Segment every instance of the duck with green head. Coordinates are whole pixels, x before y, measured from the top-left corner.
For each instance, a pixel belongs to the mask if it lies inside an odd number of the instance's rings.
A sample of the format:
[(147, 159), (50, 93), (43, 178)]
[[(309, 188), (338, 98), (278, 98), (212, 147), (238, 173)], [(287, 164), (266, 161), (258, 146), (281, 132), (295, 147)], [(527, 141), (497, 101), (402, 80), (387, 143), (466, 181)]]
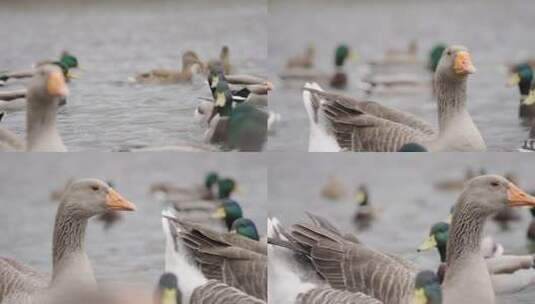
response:
[(231, 231), (233, 223), (238, 219), (243, 218), (243, 212), (241, 207), (239, 203), (233, 200), (229, 199), (224, 199), (222, 202), (220, 207), (215, 210), (211, 217), (223, 220), (228, 230)]
[(435, 273), (428, 271), (420, 271), (417, 275), (415, 281), (415, 290), (412, 302), (411, 304), (442, 304), (442, 298), (441, 281)]
[(437, 247), (440, 257), (440, 261), (441, 263), (437, 271), (437, 275), (441, 283), (444, 278), (446, 267), (446, 248), (449, 236), (449, 224), (445, 222), (438, 222), (432, 226), (428, 237), (417, 249), (418, 252), (427, 251)]
[(525, 63), (521, 63), (512, 67), (510, 77), (508, 81), (508, 86), (513, 86), (517, 85), (520, 93), (520, 97), (519, 118), (531, 118), (535, 117), (535, 86), (533, 71), (529, 64)]
[(242, 217), (235, 220), (232, 225), (230, 231), (231, 233), (235, 233), (240, 235), (254, 240), (259, 241), (260, 239), (255, 223), (251, 220), (247, 218)]
[(335, 66), (335, 73), (332, 77), (330, 81), (330, 86), (337, 89), (345, 89), (347, 85), (347, 75), (343, 69), (344, 64), (350, 55), (350, 50), (348, 46), (343, 43), (336, 48), (334, 60)]
[(167, 272), (161, 275), (156, 289), (154, 295), (154, 304), (182, 304), (182, 294), (178, 286), (178, 281), (176, 276), (173, 273)]
[(447, 47), (445, 44), (439, 43), (434, 46), (431, 50), (429, 54), (428, 64), (428, 68), (431, 72), (435, 72), (444, 51)]
[(369, 192), (367, 186), (363, 184), (358, 187), (355, 197), (355, 200), (358, 205), (358, 209), (354, 217), (354, 221), (357, 225), (360, 230), (363, 230), (369, 228), (370, 224), (375, 220), (377, 216), (377, 212), (371, 204), (369, 197)]

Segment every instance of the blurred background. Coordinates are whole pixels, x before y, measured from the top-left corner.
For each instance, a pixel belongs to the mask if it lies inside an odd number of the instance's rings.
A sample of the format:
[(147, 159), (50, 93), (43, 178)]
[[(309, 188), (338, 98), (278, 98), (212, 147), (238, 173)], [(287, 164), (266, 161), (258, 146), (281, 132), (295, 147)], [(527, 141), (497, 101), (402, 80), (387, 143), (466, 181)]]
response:
[(264, 161), (260, 155), (250, 154), (211, 154), (208, 158), (203, 154), (181, 153), (134, 154), (104, 153), (74, 153), (70, 154), (5, 154), (0, 160), (0, 232), (0, 256), (14, 258), (43, 272), (52, 273), (52, 236), (55, 216), (58, 203), (50, 200), (49, 196), (53, 190), (61, 189), (70, 178), (82, 178), (91, 177), (112, 181), (116, 190), (137, 206), (136, 212), (123, 212), (120, 221), (105, 231), (101, 222), (91, 219), (86, 232), (86, 249), (99, 284), (114, 283), (148, 285), (151, 292), (163, 270), (164, 254), (164, 239), (161, 223), (161, 212), (164, 204), (149, 196), (149, 189), (152, 183), (169, 182), (176, 185), (189, 186), (203, 183), (206, 171), (216, 171), (222, 176), (233, 177), (243, 190), (233, 198), (241, 204), (244, 214), (255, 222), (261, 235), (265, 235), (266, 230), (267, 176)]
[[(287, 226), (297, 222), (308, 221), (306, 211), (322, 216), (344, 232), (355, 233), (360, 240), (373, 247), (386, 252), (399, 254), (425, 269), (436, 270), (440, 260), (436, 250), (419, 253), (415, 251), (428, 235), (431, 227), (434, 223), (447, 220), (450, 209), (460, 194), (467, 170), (472, 169), (477, 175), (482, 168), (489, 174), (514, 174), (520, 187), (532, 193), (535, 189), (535, 172), (532, 167), (533, 159), (524, 154), (487, 153), (439, 154), (416, 153), (408, 154), (378, 154), (362, 153), (358, 155), (343, 153), (335, 155), (324, 153), (285, 153), (284, 159), (271, 154), (267, 163), (269, 168), (268, 187), (269, 198), (268, 213), (278, 218)], [(519, 209), (520, 220), (509, 224), (509, 230), (503, 230), (493, 221), (487, 222), (485, 235), (490, 235), (505, 247), (505, 254), (527, 254), (533, 252), (533, 245), (525, 236), (532, 217), (528, 209)], [(359, 229), (354, 220), (358, 207), (356, 199), (357, 189), (361, 185), (367, 185), (369, 203), (376, 211), (377, 217), (367, 229)], [(535, 292), (531, 287), (524, 291), (508, 296), (500, 297), (505, 303), (531, 303)]]
[[(302, 101), (301, 87), (304, 82), (292, 86), (277, 77), (284, 70), (287, 59), (304, 52), (309, 44), (315, 45), (315, 68), (326, 73), (334, 73), (334, 50), (341, 42), (349, 45), (359, 56), (358, 60), (346, 62), (345, 70), (349, 79), (347, 88), (342, 93), (359, 98), (363, 95), (358, 83), (367, 62), (382, 60), (388, 50), (406, 51), (411, 41), (417, 42), (417, 58), (425, 64), (432, 47), (438, 43), (466, 45), (470, 51), (477, 72), (468, 79), (468, 110), (486, 141), (489, 151), (513, 151), (527, 138), (528, 128), (520, 124), (517, 115), (519, 103), (518, 87), (507, 88), (507, 64), (516, 63), (535, 57), (535, 40), (529, 38), (529, 31), (533, 24), (533, 2), (529, 0), (474, 0), (461, 2), (453, 0), (437, 1), (419, 0), (397, 1), (393, 0), (331, 1), (296, 1), (269, 0), (269, 33), (269, 74), (276, 88), (271, 95), (271, 110), (280, 113), (282, 118), (276, 134), (269, 139), (269, 149), (280, 151), (305, 151), (308, 146), (308, 120)], [(435, 100), (429, 87), (407, 94), (400, 93), (374, 94), (365, 98), (415, 114), (436, 126), (437, 122)], [(419, 76), (430, 78), (431, 73), (425, 72)], [(333, 90), (325, 86), (325, 90)]]
[[(47, 59), (56, 59), (64, 49), (77, 56), (83, 71), (79, 74), (80, 78), (71, 82), (68, 106), (59, 109), (58, 126), (68, 150), (100, 150), (109, 151), (120, 146), (141, 145), (157, 146), (168, 145), (178, 142), (202, 143), (204, 130), (194, 120), (193, 114), (201, 96), (211, 96), (205, 78), (202, 74), (195, 78), (192, 85), (142, 85), (129, 83), (128, 78), (155, 68), (180, 69), (182, 64), (182, 53), (193, 49), (202, 60), (217, 59), (223, 45), (229, 45), (231, 60), (240, 73), (265, 75), (265, 63), (267, 59), (267, 6), (264, 0), (232, 0), (168, 1), (164, 0), (146, 1), (80, 1), (55, 0), (51, 1), (1, 1), (0, 6), (0, 17), (2, 21), (0, 70), (28, 68), (34, 63)], [(25, 111), (7, 115), (2, 122), (3, 126), (22, 134), (25, 124)], [(9, 90), (19, 89), (19, 86), (9, 86)]]

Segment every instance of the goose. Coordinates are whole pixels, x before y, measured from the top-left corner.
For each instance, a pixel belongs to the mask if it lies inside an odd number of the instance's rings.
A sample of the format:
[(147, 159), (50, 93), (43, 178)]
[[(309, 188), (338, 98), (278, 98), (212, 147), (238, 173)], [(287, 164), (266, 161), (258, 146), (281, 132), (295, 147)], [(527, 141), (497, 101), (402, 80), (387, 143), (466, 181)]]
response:
[[(535, 206), (535, 197), (529, 195), (501, 176), (493, 175), (478, 176), (469, 181), (457, 201), (449, 234), (446, 252), (446, 265), (447, 269), (442, 287), (443, 304), (462, 303), (482, 303), (491, 304), (495, 303), (495, 297), (485, 259), (481, 254), (481, 243), (483, 227), (488, 218), (505, 205), (517, 207), (526, 206)], [(333, 288), (365, 293), (376, 298), (384, 303), (409, 303), (414, 285), (416, 266), (396, 256), (384, 254), (342, 234), (334, 228), (305, 224), (295, 224), (287, 235), (294, 250), (310, 258), (315, 268)]]
[(212, 60), (207, 63), (207, 70), (210, 71), (217, 68), (222, 68), (225, 74), (230, 74), (233, 70), (233, 68), (230, 62), (230, 52), (228, 46), (223, 46), (221, 49), (220, 53), (219, 58), (218, 60)]
[[(497, 223), (500, 228), (504, 230), (509, 230), (510, 224), (515, 222), (519, 222), (522, 218), (518, 211), (512, 208), (506, 206), (497, 213), (492, 217), (493, 221)], [(514, 183), (517, 184), (517, 180), (516, 176), (512, 173), (506, 173), (505, 178)]]
[(430, 151), (486, 151), (486, 145), (478, 129), (472, 120), (466, 108), (466, 84), (468, 75), (475, 72), (467, 48), (460, 46), (451, 46), (444, 52), (435, 76), (435, 87), (437, 95), (438, 105), (439, 131), (435, 132), (429, 124), (413, 115), (372, 102), (364, 102), (337, 94), (324, 92), (317, 84), (306, 84), (303, 93), (303, 98), (310, 122), (309, 151), (340, 151), (344, 150), (355, 151), (399, 151), (402, 146), (409, 143), (418, 143)]
[[(523, 256), (503, 255), (505, 256), (491, 254), (488, 249), (484, 245), (485, 239), (482, 239), (481, 253), (486, 260), (488, 271), (492, 274), (491, 278), (494, 291), (501, 294), (506, 293), (513, 293), (526, 288), (531, 285), (535, 284), (535, 270), (532, 269), (534, 265), (534, 258), (530, 255)], [(445, 222), (439, 222), (434, 224), (431, 228), (429, 235), (426, 239), (418, 248), (418, 252), (426, 251), (436, 247), (439, 254), (440, 260), (440, 264), (437, 271), (437, 276), (442, 283), (446, 272), (446, 251), (449, 234), (449, 224)], [(522, 273), (516, 271), (528, 268), (530, 270)]]
[(372, 206), (369, 198), (369, 194), (368, 187), (363, 184), (358, 187), (355, 197), (355, 200), (358, 205), (358, 209), (354, 216), (354, 222), (356, 223), (359, 230), (364, 230), (368, 228), (371, 224), (376, 219), (378, 215), (378, 211)]
[(346, 73), (344, 70), (344, 65), (347, 60), (355, 55), (346, 44), (341, 44), (336, 48), (334, 56), (335, 72), (331, 75), (327, 75), (316, 71), (312, 71), (308, 69), (296, 70), (298, 69), (293, 69), (285, 71), (278, 76), (283, 80), (297, 80), (321, 82), (329, 85), (330, 87), (341, 90), (346, 88), (348, 83), (348, 78)]
[[(384, 255), (365, 246), (351, 234), (344, 235), (335, 227), (326, 220), (318, 216), (307, 213), (314, 224), (302, 224), (295, 225), (290, 232), (286, 231), (275, 218), (271, 218), (268, 222), (270, 269), (270, 298), (287, 300), (297, 298), (297, 303), (369, 303), (378, 304), (389, 303), (381, 300), (378, 293), (367, 294), (363, 289), (349, 289), (341, 286), (345, 281), (349, 284), (370, 285), (376, 284), (385, 287), (389, 292), (393, 293), (391, 303), (416, 303), (437, 304), (441, 303), (441, 293), (436, 275), (429, 271), (418, 272), (414, 280), (409, 278), (400, 285), (393, 280), (384, 283), (379, 281), (386, 271), (394, 270), (391, 268), (378, 270), (377, 264), (368, 265), (363, 261), (357, 266), (365, 269), (369, 266), (368, 275), (372, 276), (371, 281), (356, 283), (355, 279), (350, 279), (342, 274), (335, 275), (341, 266), (346, 265), (351, 269), (358, 270), (355, 265), (351, 263), (351, 258), (344, 258), (343, 265), (339, 265), (338, 255), (350, 254), (343, 242), (348, 246), (360, 246), (358, 254), (364, 259), (380, 259), (379, 263), (392, 259), (390, 264), (398, 263), (401, 268), (414, 268), (411, 264), (395, 256)], [(406, 298), (399, 298), (401, 290), (400, 286), (406, 284), (408, 289)], [(297, 229), (305, 233), (302, 237), (296, 237)], [(303, 240), (308, 239), (307, 244), (299, 243), (296, 238)], [(330, 242), (338, 243), (337, 249), (332, 248)], [(320, 274), (319, 278), (309, 274), (311, 268), (313, 273)], [(433, 278), (432, 283), (426, 280), (422, 276)], [(318, 242), (318, 235), (322, 235), (326, 238)], [(327, 257), (332, 249), (338, 252)], [(294, 255), (288, 254), (287, 249), (291, 249)], [(332, 276), (326, 276), (326, 272), (333, 272)], [(302, 230), (295, 226), (301, 226)], [(328, 250), (321, 253), (324, 249)]]
[(56, 113), (58, 105), (62, 99), (68, 95), (68, 88), (65, 82), (65, 78), (58, 67), (51, 65), (44, 65), (39, 68), (32, 79), (27, 90), (26, 131), (27, 134), (25, 142), (14, 134), (6, 129), (0, 129), (0, 151), (4, 150), (11, 151), (15, 150), (38, 151), (51, 151), (62, 152), (67, 150), (56, 127)]
[(342, 198), (345, 194), (345, 191), (344, 186), (342, 182), (339, 178), (334, 175), (331, 175), (321, 191), (321, 195), (326, 198), (332, 200), (338, 200)]
[(526, 119), (530, 119), (535, 117), (535, 106), (529, 97), (531, 89), (533, 85), (533, 70), (527, 63), (523, 63), (514, 66), (511, 70), (511, 74), (510, 78), (507, 83), (509, 86), (513, 86), (517, 85), (519, 89), (520, 95), (520, 101), (519, 110), (518, 114), (520, 118)]
[(23, 264), (8, 258), (0, 258), (0, 302), (5, 303), (34, 303), (41, 302), (47, 295), (51, 295), (55, 292), (61, 292), (62, 288), (96, 289), (96, 283), (90, 263), (85, 251), (85, 231), (89, 218), (103, 213), (110, 210), (119, 211), (135, 211), (135, 205), (124, 198), (104, 182), (97, 179), (81, 179), (73, 182), (65, 194), (57, 210), (53, 236), (53, 266), (52, 277), (50, 281), (42, 274)]
[(287, 60), (286, 64), (286, 68), (290, 69), (297, 68), (309, 69), (314, 67), (314, 61), (315, 53), (316, 53), (314, 44), (310, 43), (302, 54), (299, 54), (292, 57)]
[(203, 288), (209, 280), (216, 280), (222, 283), (221, 288), (235, 291), (239, 290), (241, 295), (248, 295), (250, 300), (261, 301), (251, 303), (265, 303), (267, 296), (267, 249), (265, 244), (243, 237), (238, 234), (220, 234), (200, 226), (177, 220), (169, 210), (164, 210), (162, 220), (166, 240), (165, 271), (176, 274), (180, 273), (188, 274), (187, 280), (181, 281), (179, 276), (179, 284), (185, 299), (189, 298), (188, 295), (195, 295), (194, 289)]
[(11, 71), (7, 71), (0, 74), (0, 81), (6, 82), (10, 79), (17, 79), (30, 78), (34, 76), (40, 66), (52, 64), (58, 66), (62, 71), (67, 82), (72, 78), (76, 78), (76, 76), (72, 73), (71, 69), (79, 68), (79, 65), (77, 57), (66, 51), (63, 51), (58, 61), (49, 60), (40, 62), (35, 65), (35, 68), (27, 70)]
[(139, 83), (148, 84), (168, 84), (187, 83), (191, 83), (194, 75), (202, 63), (196, 53), (192, 51), (186, 51), (182, 56), (182, 70), (156, 69), (143, 73), (136, 75), (131, 81)]

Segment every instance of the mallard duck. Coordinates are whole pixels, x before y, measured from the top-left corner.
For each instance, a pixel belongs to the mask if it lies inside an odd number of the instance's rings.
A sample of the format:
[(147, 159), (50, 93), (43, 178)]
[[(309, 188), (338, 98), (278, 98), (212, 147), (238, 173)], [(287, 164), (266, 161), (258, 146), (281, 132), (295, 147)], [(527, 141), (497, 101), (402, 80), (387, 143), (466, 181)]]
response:
[(134, 77), (133, 81), (135, 82), (147, 84), (168, 84), (187, 83), (191, 83), (194, 75), (199, 67), (201, 67), (202, 63), (199, 59), (196, 53), (192, 51), (186, 51), (182, 56), (182, 70), (157, 69), (147, 72), (139, 74)]
[(168, 183), (155, 183), (150, 186), (149, 193), (157, 197), (163, 197), (165, 200), (168, 197), (184, 197), (184, 199), (192, 200), (196, 199), (207, 200), (211, 200), (217, 198), (215, 190), (219, 177), (218, 172), (209, 172), (205, 175), (203, 184), (186, 187), (175, 186), (175, 185)]
[(357, 191), (355, 196), (355, 200), (358, 205), (358, 208), (354, 216), (354, 221), (357, 225), (359, 229), (363, 230), (368, 228), (373, 221), (377, 218), (377, 211), (371, 204), (369, 197), (369, 193), (368, 189), (366, 185), (360, 185)]
[(216, 69), (222, 69), (224, 73), (224, 74), (228, 74), (232, 73), (233, 69), (233, 68), (230, 62), (230, 52), (228, 46), (223, 46), (221, 49), (220, 53), (219, 58), (218, 60), (213, 60), (209, 61), (206, 65), (206, 67), (208, 71), (209, 72)]
[(8, 130), (0, 128), (0, 151), (18, 151), (22, 150), (31, 151), (53, 151), (60, 152), (67, 150), (56, 127), (56, 113), (59, 103), (67, 96), (69, 91), (62, 73), (58, 67), (53, 65), (44, 65), (39, 68), (32, 79), (27, 89), (26, 142)]
[(280, 74), (279, 77), (284, 80), (292, 80), (311, 81), (323, 83), (335, 89), (345, 89), (348, 81), (346, 73), (344, 70), (344, 65), (347, 59), (351, 57), (353, 53), (352, 53), (347, 45), (341, 44), (335, 50), (334, 58), (335, 72), (331, 75), (326, 75), (317, 71), (312, 71), (308, 69), (304, 69), (300, 70), (294, 69), (286, 71)]
[[(152, 193), (159, 196), (163, 196), (162, 200), (169, 202), (174, 204), (177, 210), (190, 209), (203, 209), (199, 206), (206, 206), (211, 210), (213, 206), (219, 207), (221, 200), (230, 199), (233, 193), (239, 192), (239, 188), (235, 179), (226, 177), (220, 177), (215, 181), (213, 181), (215, 175), (209, 174), (207, 181), (210, 183), (215, 182), (212, 185), (212, 198), (208, 199), (206, 198), (202, 199), (194, 196), (185, 196), (181, 193), (177, 192), (178, 188), (174, 186), (166, 184), (158, 184), (151, 188)], [(216, 185), (217, 190), (213, 189)], [(185, 206), (191, 206), (186, 208)]]
[(314, 67), (315, 48), (314, 44), (310, 43), (307, 47), (305, 51), (301, 54), (296, 55), (288, 59), (286, 63), (286, 68), (292, 69), (293, 68), (298, 68), (309, 69)]
[(486, 171), (484, 168), (480, 168), (479, 172), (474, 171), (474, 169), (468, 166), (465, 170), (464, 177), (458, 179), (454, 179), (442, 180), (438, 181), (434, 184), (434, 188), (438, 190), (445, 191), (455, 191), (462, 190), (467, 182), (473, 178), (480, 175), (485, 175)]
[(235, 220), (232, 224), (230, 231), (231, 233), (235, 233), (248, 238), (258, 241), (260, 241), (260, 237), (258, 233), (257, 228), (254, 222), (247, 218), (243, 218), (243, 217)]
[(529, 138), (526, 140), (524, 142), (520, 148), (517, 150), (520, 152), (535, 152), (535, 119), (533, 120), (532, 121), (531, 126), (529, 134)]
[(433, 46), (433, 47), (429, 53), (428, 64), (427, 66), (429, 70), (433, 73), (435, 73), (439, 63), (444, 51), (447, 47), (445, 44), (440, 43)]
[(331, 175), (321, 191), (321, 195), (326, 198), (332, 200), (338, 200), (342, 198), (345, 194), (345, 191), (344, 186), (340, 179), (334, 175)]
[[(190, 273), (188, 279), (190, 283), (188, 290), (182, 289), (183, 294), (194, 294), (193, 290), (204, 284), (209, 280), (217, 280), (227, 285), (238, 289), (251, 296), (264, 301), (267, 299), (267, 249), (266, 245), (238, 234), (228, 233), (221, 234), (198, 225), (178, 220), (171, 215), (164, 213), (162, 221), (166, 242), (166, 260), (165, 267), (166, 271), (174, 273)], [(194, 263), (186, 257), (188, 251), (195, 259)]]
[(439, 129), (437, 133), (431, 125), (411, 114), (387, 107), (375, 102), (360, 101), (352, 98), (333, 93), (324, 92), (317, 84), (306, 84), (303, 91), (303, 99), (309, 118), (310, 125), (309, 146), (309, 151), (374, 151), (378, 152), (389, 151), (399, 151), (406, 143), (417, 143), (429, 151), (486, 151), (486, 145), (477, 127), (474, 123), (466, 108), (466, 84), (468, 75), (475, 72), (467, 48), (460, 46), (451, 46), (444, 52), (435, 76), (435, 85), (437, 94)]
[[(357, 240), (341, 233), (331, 225), (305, 224), (295, 224), (286, 235), (289, 239), (289, 247), (309, 258), (319, 273), (333, 288), (372, 295), (384, 303), (409, 303), (413, 293), (416, 270), (415, 266), (399, 257), (386, 254), (368, 247)], [(481, 231), (486, 220), (496, 212), (505, 204), (516, 207), (525, 206), (535, 206), (535, 197), (529, 195), (501, 176), (487, 175), (474, 178), (467, 185), (457, 200), (449, 235), (446, 252), (447, 271), (442, 286), (443, 304), (467, 303), (495, 303), (495, 296), (487, 264), (481, 253)]]
[(66, 51), (63, 51), (58, 61), (49, 60), (40, 62), (36, 64), (36, 68), (28, 70), (20, 71), (9, 71), (0, 73), (0, 81), (6, 82), (10, 79), (18, 79), (29, 78), (33, 77), (36, 72), (38, 68), (44, 65), (50, 65), (50, 64), (58, 66), (62, 71), (67, 82), (71, 79), (76, 77), (71, 71), (72, 69), (79, 68), (79, 65), (77, 57)]
[(76, 288), (82, 290), (96, 290), (97, 286), (91, 265), (85, 251), (85, 234), (88, 221), (91, 217), (101, 214), (109, 210), (120, 211), (135, 211), (135, 205), (124, 198), (104, 182), (96, 179), (81, 179), (73, 182), (65, 193), (57, 210), (53, 236), (52, 269), (52, 279), (50, 280), (44, 275), (25, 265), (9, 258), (0, 258), (0, 298), (3, 303), (56, 303), (52, 298), (64, 289)]
[(525, 63), (514, 66), (512, 69), (510, 78), (507, 85), (512, 86), (517, 85), (519, 89), (520, 93), (519, 117), (525, 119), (530, 119), (535, 117), (535, 101), (534, 97), (530, 97), (530, 91), (534, 88), (533, 73), (533, 69), (526, 63)]

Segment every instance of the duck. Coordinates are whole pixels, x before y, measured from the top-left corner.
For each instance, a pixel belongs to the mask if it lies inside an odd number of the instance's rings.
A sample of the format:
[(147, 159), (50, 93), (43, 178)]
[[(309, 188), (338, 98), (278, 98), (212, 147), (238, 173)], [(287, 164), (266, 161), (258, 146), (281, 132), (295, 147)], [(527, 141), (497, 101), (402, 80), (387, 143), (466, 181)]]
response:
[(79, 63), (77, 57), (67, 51), (63, 51), (58, 61), (49, 60), (38, 62), (33, 69), (16, 71), (5, 71), (0, 74), (0, 82), (6, 82), (10, 79), (19, 79), (30, 78), (34, 76), (40, 66), (47, 65), (55, 65), (59, 67), (62, 71), (67, 82), (76, 77), (72, 72), (72, 69), (80, 68)]
[(299, 80), (319, 82), (324, 83), (332, 88), (339, 90), (342, 90), (346, 88), (348, 84), (348, 78), (343, 66), (348, 59), (354, 56), (348, 45), (344, 44), (341, 44), (336, 47), (334, 59), (335, 71), (333, 75), (328, 75), (308, 69), (291, 69), (283, 72), (278, 76), (283, 80)]
[(326, 198), (332, 200), (338, 200), (342, 198), (345, 194), (345, 191), (344, 186), (340, 179), (336, 176), (335, 175), (331, 175), (321, 191), (321, 195)]
[(432, 48), (429, 53), (428, 58), (428, 62), (427, 66), (428, 70), (432, 73), (435, 73), (439, 63), (444, 51), (447, 47), (447, 45), (442, 43), (436, 43)]
[(376, 220), (378, 215), (378, 211), (371, 205), (369, 198), (369, 194), (368, 187), (363, 184), (358, 187), (355, 197), (355, 200), (358, 205), (358, 208), (354, 216), (354, 222), (356, 223), (359, 230), (363, 230), (368, 229), (372, 222)]
[(75, 181), (70, 185), (57, 209), (52, 244), (53, 252), (52, 275), (51, 279), (28, 266), (9, 258), (0, 258), (0, 287), (2, 303), (32, 303), (43, 302), (47, 297), (51, 297), (59, 293), (64, 289), (69, 290), (73, 288), (77, 290), (96, 290), (97, 286), (93, 271), (85, 250), (85, 235), (87, 223), (90, 218), (110, 210), (117, 211), (132, 211), (136, 209), (135, 205), (123, 197), (103, 181), (96, 179), (80, 179)]
[[(523, 289), (535, 283), (535, 270), (532, 269), (534, 265), (533, 257), (530, 255), (521, 256), (505, 255), (497, 255), (489, 251), (490, 248), (485, 248), (484, 242), (492, 238), (486, 237), (482, 240), (481, 253), (486, 261), (488, 270), (491, 274), (493, 288), (496, 293), (503, 294), (513, 293)], [(442, 284), (446, 271), (446, 249), (449, 236), (449, 228), (450, 224), (445, 222), (438, 222), (432, 226), (428, 237), (418, 248), (418, 252), (426, 251), (436, 247), (440, 257), (440, 264), (437, 271), (437, 276)]]
[(310, 43), (302, 54), (299, 54), (289, 58), (286, 63), (286, 68), (291, 69), (295, 68), (310, 69), (314, 67), (314, 63), (315, 55), (316, 52), (314, 44)]
[[(502, 176), (494, 175), (478, 176), (469, 181), (457, 200), (450, 229), (446, 252), (446, 265), (447, 269), (442, 287), (443, 304), (466, 303), (495, 303), (495, 296), (486, 262), (481, 253), (481, 232), (486, 221), (504, 205), (515, 207), (535, 206), (535, 197), (528, 194)], [(294, 251), (308, 257), (322, 277), (327, 281), (332, 288), (364, 293), (386, 303), (409, 303), (414, 287), (414, 279), (417, 272), (415, 265), (399, 257), (381, 252), (367, 246), (355, 239), (342, 234), (330, 225), (304, 224), (295, 224), (287, 234), (290, 245)], [(384, 284), (386, 279), (390, 284)]]
[(434, 188), (438, 190), (445, 191), (455, 191), (462, 190), (467, 182), (473, 178), (479, 175), (485, 175), (486, 173), (485, 168), (480, 168), (478, 172), (470, 167), (465, 168), (464, 178), (444, 180), (437, 181), (434, 185)]
[(532, 121), (531, 126), (529, 134), (529, 138), (526, 140), (524, 142), (520, 148), (517, 150), (520, 152), (535, 152), (535, 119), (533, 120)]
[[(218, 233), (202, 226), (184, 221), (177, 220), (169, 210), (165, 210), (162, 214), (162, 223), (166, 240), (165, 263), (165, 271), (175, 274), (187, 274), (187, 280), (178, 281), (184, 295), (183, 300), (189, 297), (194, 298), (196, 291), (212, 279), (222, 283), (221, 287), (242, 297), (247, 296), (256, 301), (250, 303), (265, 303), (267, 299), (267, 248), (266, 244), (244, 237), (239, 234), (227, 233)], [(193, 259), (188, 258), (189, 254)], [(186, 300), (185, 303), (192, 303)]]
[(535, 103), (531, 102), (531, 98), (528, 98), (533, 87), (533, 69), (526, 63), (522, 63), (512, 67), (510, 79), (509, 79), (507, 84), (510, 86), (518, 86), (520, 94), (520, 103), (519, 108), (518, 115), (521, 119), (525, 119), (529, 120), (535, 117)]
[(219, 58), (218, 60), (213, 60), (209, 61), (206, 65), (207, 70), (210, 71), (214, 69), (221, 68), (222, 68), (225, 74), (231, 74), (233, 70), (233, 68), (230, 62), (230, 54), (229, 47), (224, 45), (221, 49), (220, 53)]
[(437, 95), (439, 129), (437, 133), (431, 125), (409, 113), (384, 106), (376, 102), (360, 101), (340, 94), (324, 92), (317, 84), (306, 84), (303, 90), (303, 100), (308, 114), (310, 127), (309, 136), (309, 152), (369, 151), (374, 152), (398, 151), (407, 143), (417, 143), (429, 151), (486, 151), (486, 145), (484, 140), (466, 108), (466, 86), (468, 75), (475, 72), (475, 68), (472, 64), (470, 54), (464, 46), (451, 46), (445, 50), (434, 78)]
[[(281, 299), (298, 298), (297, 303), (360, 303), (386, 304), (421, 303), (440, 303), (441, 293), (440, 288), (423, 288), (420, 273), (413, 264), (393, 255), (384, 254), (365, 245), (352, 234), (343, 234), (323, 217), (307, 213), (313, 224), (296, 224), (289, 230), (268, 226), (270, 266), (270, 276), (275, 277), (270, 282), (270, 298)], [(434, 287), (441, 287), (434, 272), (424, 270), (426, 274), (434, 278)], [(307, 275), (310, 271), (318, 273), (318, 277)], [(399, 281), (385, 277), (394, 274)], [(267, 221), (270, 225), (278, 221)], [(293, 287), (288, 290), (290, 283)], [(378, 289), (385, 289), (382, 293)], [(385, 279), (390, 280), (386, 284)]]
[(182, 196), (188, 199), (192, 199), (211, 200), (216, 198), (216, 194), (215, 189), (220, 178), (218, 173), (214, 171), (207, 172), (205, 175), (203, 184), (195, 185), (188, 187), (181, 187), (168, 183), (156, 183), (151, 185), (149, 192), (152, 195), (156, 197), (161, 197), (162, 196), (166, 198), (169, 196)]
[(192, 83), (194, 74), (199, 70), (202, 65), (202, 63), (196, 53), (192, 51), (186, 51), (182, 56), (182, 70), (156, 69), (136, 75), (131, 81), (144, 84), (169, 84), (188, 83)]
[(39, 68), (32, 79), (27, 90), (26, 131), (26, 142), (8, 130), (0, 128), (0, 151), (38, 151), (63, 152), (67, 150), (57, 129), (56, 124), (56, 113), (59, 103), (68, 95), (69, 91), (62, 72), (57, 66), (51, 65), (44, 65)]

